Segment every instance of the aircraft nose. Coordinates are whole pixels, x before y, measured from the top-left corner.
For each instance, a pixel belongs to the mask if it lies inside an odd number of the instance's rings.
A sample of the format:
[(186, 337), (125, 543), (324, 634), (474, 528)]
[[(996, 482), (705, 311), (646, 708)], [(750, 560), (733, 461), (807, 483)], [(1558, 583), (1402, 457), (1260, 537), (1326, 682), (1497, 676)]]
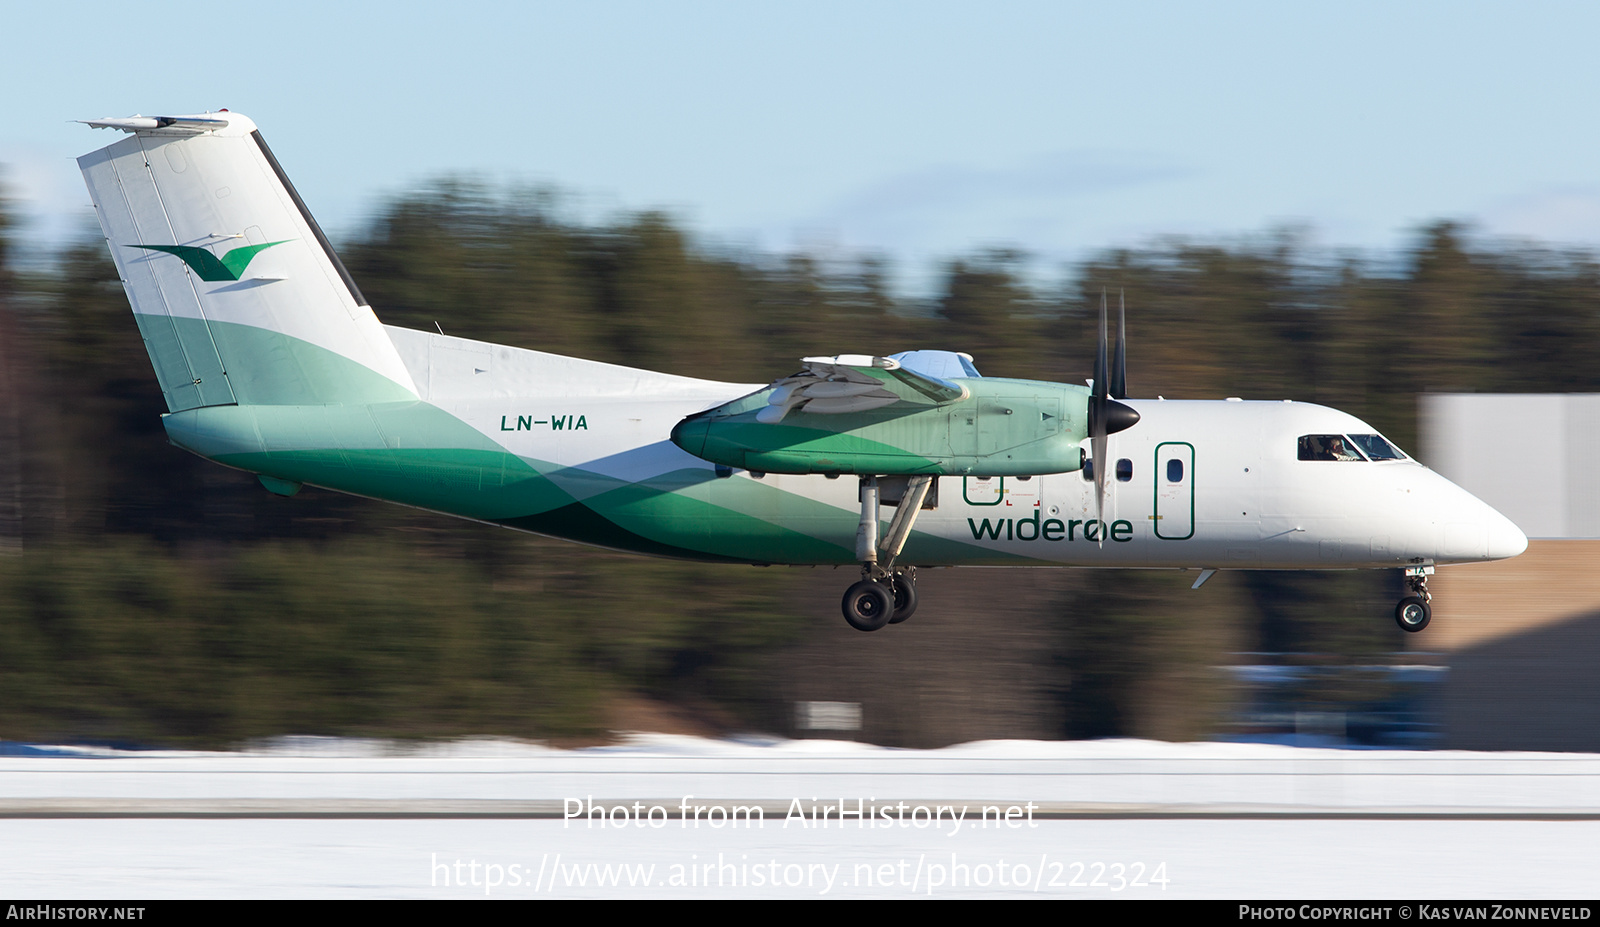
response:
[(1446, 563), (1508, 559), (1523, 553), (1528, 547), (1527, 538), (1517, 525), (1488, 503), (1433, 471), (1419, 470), (1424, 479), (1417, 486), (1419, 499), (1423, 504), (1424, 520), (1431, 524), (1431, 542), (1421, 546), (1431, 547), (1435, 558)]
[(1522, 553), (1527, 549), (1528, 539), (1522, 530), (1502, 514), (1486, 505), (1489, 512), (1486, 525), (1488, 538), (1487, 557), (1494, 560), (1512, 558)]

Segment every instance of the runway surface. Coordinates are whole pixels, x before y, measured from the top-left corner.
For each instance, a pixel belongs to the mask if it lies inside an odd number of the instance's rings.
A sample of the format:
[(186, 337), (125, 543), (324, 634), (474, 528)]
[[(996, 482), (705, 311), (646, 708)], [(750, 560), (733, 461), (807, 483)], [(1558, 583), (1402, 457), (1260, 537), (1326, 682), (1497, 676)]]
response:
[(1600, 757), (1592, 755), (1326, 750), (1260, 745), (1135, 742), (989, 742), (926, 752), (819, 741), (716, 741), (642, 734), (616, 747), (568, 751), (491, 740), (403, 749), (374, 742), (298, 740), (246, 753), (125, 753), (11, 746), (0, 757), (0, 891), (13, 898), (360, 897), (989, 897), (1438, 898), (1549, 899), (1593, 895), (1594, 846), (1600, 846)]

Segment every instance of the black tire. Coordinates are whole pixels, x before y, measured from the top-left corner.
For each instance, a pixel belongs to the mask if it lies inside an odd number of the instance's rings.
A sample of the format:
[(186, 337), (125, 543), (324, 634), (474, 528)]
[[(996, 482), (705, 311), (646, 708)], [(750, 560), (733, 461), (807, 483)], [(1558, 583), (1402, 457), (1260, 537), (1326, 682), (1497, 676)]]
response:
[(1419, 632), (1426, 628), (1431, 619), (1431, 607), (1425, 600), (1417, 596), (1407, 596), (1399, 601), (1396, 607), (1395, 614), (1396, 622), (1402, 630), (1412, 633)]
[(842, 610), (847, 623), (859, 631), (876, 631), (887, 625), (894, 616), (894, 597), (892, 592), (885, 584), (864, 580), (856, 583), (847, 589), (842, 602)]
[(910, 618), (917, 608), (918, 601), (914, 583), (903, 576), (895, 576), (893, 580), (893, 614), (889, 621), (890, 624), (898, 624)]

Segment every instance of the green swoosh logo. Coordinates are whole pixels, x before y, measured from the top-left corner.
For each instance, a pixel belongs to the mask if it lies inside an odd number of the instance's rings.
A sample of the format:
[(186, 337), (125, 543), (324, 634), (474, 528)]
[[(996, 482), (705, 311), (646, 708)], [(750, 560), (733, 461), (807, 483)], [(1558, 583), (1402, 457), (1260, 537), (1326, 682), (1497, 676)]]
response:
[(203, 281), (212, 282), (239, 281), (244, 271), (256, 255), (266, 249), (291, 240), (242, 246), (231, 250), (219, 259), (211, 252), (201, 247), (174, 245), (153, 245), (135, 244), (131, 247), (171, 254), (180, 257)]

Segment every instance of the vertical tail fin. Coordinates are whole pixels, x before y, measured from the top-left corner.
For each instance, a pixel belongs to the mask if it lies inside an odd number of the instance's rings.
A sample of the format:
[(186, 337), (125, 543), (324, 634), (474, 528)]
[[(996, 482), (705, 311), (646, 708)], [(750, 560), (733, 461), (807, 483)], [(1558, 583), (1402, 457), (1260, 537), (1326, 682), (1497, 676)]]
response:
[(88, 125), (125, 130), (130, 136), (78, 160), (171, 412), (212, 405), (363, 403), (417, 398), (414, 382), (389, 338), (249, 118), (227, 112), (192, 116), (93, 120)]

